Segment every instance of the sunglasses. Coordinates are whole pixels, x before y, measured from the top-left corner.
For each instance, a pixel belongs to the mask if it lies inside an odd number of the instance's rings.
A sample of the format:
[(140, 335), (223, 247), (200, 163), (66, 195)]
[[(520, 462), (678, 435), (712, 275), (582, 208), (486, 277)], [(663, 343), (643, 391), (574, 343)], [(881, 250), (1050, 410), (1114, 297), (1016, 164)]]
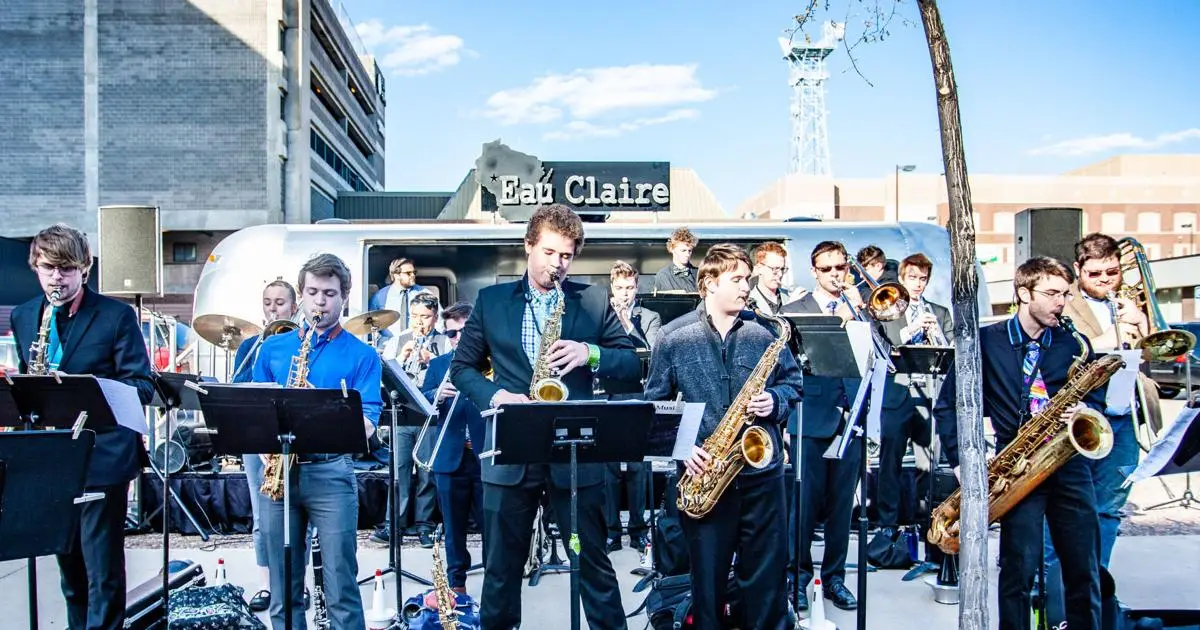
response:
[(452, 330), (448, 330), (444, 331), (445, 336), (450, 339), (454, 339), (458, 337), (460, 333), (460, 329), (454, 329)]
[(814, 268), (821, 273), (829, 273), (830, 271), (845, 272), (848, 268), (848, 264), (838, 264), (840, 265), (824, 266), (819, 266)]
[(1101, 277), (1118, 277), (1121, 273), (1120, 268), (1111, 268), (1109, 269), (1096, 271), (1084, 270), (1082, 274), (1091, 279), (1095, 279)]

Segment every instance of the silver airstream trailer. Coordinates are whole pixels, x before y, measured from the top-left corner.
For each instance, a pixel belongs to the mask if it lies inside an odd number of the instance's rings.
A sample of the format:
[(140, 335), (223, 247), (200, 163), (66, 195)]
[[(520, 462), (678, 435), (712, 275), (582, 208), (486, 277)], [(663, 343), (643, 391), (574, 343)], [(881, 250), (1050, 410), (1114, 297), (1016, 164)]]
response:
[[(473, 301), (481, 288), (521, 277), (524, 271), (523, 224), (439, 223), (265, 225), (242, 229), (223, 240), (214, 250), (202, 272), (195, 292), (194, 315), (228, 315), (261, 324), (261, 291), (266, 284), (280, 278), (296, 284), (299, 267), (314, 254), (328, 252), (341, 257), (351, 269), (352, 287), (345, 316), (350, 317), (368, 310), (368, 298), (386, 282), (388, 262), (402, 256), (415, 260), (419, 284), (433, 289), (444, 306), (459, 300)], [(920, 251), (931, 258), (935, 266), (926, 295), (934, 302), (950, 305), (950, 259), (948, 234), (943, 227), (922, 223), (704, 222), (686, 224), (700, 240), (694, 261), (699, 262), (708, 246), (718, 242), (734, 242), (750, 248), (767, 240), (781, 241), (790, 253), (789, 270), (784, 279), (784, 286), (813, 288), (809, 251), (822, 240), (842, 241), (852, 254), (866, 245), (876, 244), (894, 261)], [(631, 264), (642, 273), (640, 290), (649, 292), (655, 272), (670, 262), (664, 243), (679, 224), (585, 223), (586, 243), (570, 270), (572, 279), (606, 286), (611, 263), (619, 258)], [(221, 377), (225, 374), (225, 353), (203, 342), (199, 364)], [(981, 266), (977, 265), (980, 313), (991, 313)]]

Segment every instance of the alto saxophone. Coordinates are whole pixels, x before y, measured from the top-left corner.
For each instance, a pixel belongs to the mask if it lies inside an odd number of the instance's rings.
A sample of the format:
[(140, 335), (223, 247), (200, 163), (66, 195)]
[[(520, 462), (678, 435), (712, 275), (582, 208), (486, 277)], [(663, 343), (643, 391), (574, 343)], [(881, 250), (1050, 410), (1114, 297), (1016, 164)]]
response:
[(440, 548), (443, 542), (443, 527), (439, 524), (435, 537), (435, 543), (433, 547), (433, 559), (432, 574), (433, 588), (437, 602), (440, 627), (444, 630), (457, 630), (457, 622), (455, 609), (456, 605), (455, 593), (449, 587), (446, 569), (440, 553)]
[[(310, 388), (311, 384), (307, 381), (309, 368), (308, 362), (311, 349), (312, 339), (316, 329), (315, 323), (320, 321), (323, 314), (319, 312), (314, 314), (310, 325), (297, 354), (293, 357), (286, 388)], [(264, 479), (260, 487), (260, 493), (273, 500), (282, 500), (284, 493), (284, 480), (285, 464), (283, 456), (279, 454), (268, 455), (264, 471)], [(286, 467), (295, 463), (295, 455), (289, 455)]]
[[(1080, 348), (1080, 353), (1069, 368), (1067, 383), (1058, 391), (1045, 408), (1020, 427), (1012, 442), (999, 452), (988, 466), (988, 524), (998, 520), (1077, 453), (1092, 460), (1106, 457), (1113, 445), (1113, 431), (1103, 414), (1089, 408), (1080, 409), (1065, 424), (1061, 418), (1064, 412), (1079, 403), (1086, 395), (1104, 385), (1124, 365), (1120, 355), (1105, 355), (1085, 365), (1089, 347), (1068, 317), (1061, 316), (1062, 326), (1074, 337)], [(956, 554), (959, 550), (961, 488), (956, 490), (932, 512), (927, 540), (949, 554)]]
[(29, 360), (26, 372), (31, 375), (46, 375), (49, 371), (49, 337), (50, 327), (53, 321), (53, 302), (58, 301), (61, 292), (54, 290), (49, 297), (50, 303), (43, 310), (37, 339), (31, 345), (28, 352)]
[(529, 397), (537, 401), (554, 402), (566, 400), (569, 394), (569, 390), (563, 381), (556, 376), (549, 364), (550, 347), (560, 339), (562, 318), (565, 310), (565, 296), (562, 290), (558, 274), (552, 271), (551, 276), (553, 280), (557, 298), (556, 305), (547, 321), (539, 343), (539, 350), (535, 362)]
[(776, 367), (780, 353), (786, 349), (790, 334), (790, 326), (779, 318), (768, 315), (755, 309), (756, 314), (775, 323), (779, 331), (776, 339), (771, 343), (714, 431), (704, 442), (702, 448), (712, 457), (703, 474), (695, 475), (685, 471), (679, 480), (677, 506), (683, 512), (696, 519), (702, 518), (713, 509), (724, 492), (743, 467), (748, 464), (754, 468), (765, 468), (771, 461), (774, 450), (770, 435), (763, 427), (752, 424), (756, 417), (747, 410), (750, 400), (764, 391), (768, 379)]

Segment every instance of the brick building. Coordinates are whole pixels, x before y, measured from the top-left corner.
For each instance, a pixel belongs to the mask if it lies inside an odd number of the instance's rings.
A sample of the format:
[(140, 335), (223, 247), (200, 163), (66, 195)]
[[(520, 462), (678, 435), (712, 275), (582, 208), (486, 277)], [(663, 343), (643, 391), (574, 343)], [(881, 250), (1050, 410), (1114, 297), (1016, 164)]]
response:
[(51, 222), (63, 221), (95, 234), (98, 205), (159, 205), (164, 236), (164, 300), (149, 300), (163, 310), (190, 317), (191, 294), (208, 253), (224, 235), (246, 226), (277, 222), (307, 222), (331, 216), (338, 190), (382, 190), (384, 167), (384, 84), (381, 72), (356, 35), (338, 0), (127, 0), (117, 3), (94, 0), (9, 0), (0, 14), (0, 80), (6, 95), (0, 102), (0, 196), (6, 210), (0, 236), (27, 237)]

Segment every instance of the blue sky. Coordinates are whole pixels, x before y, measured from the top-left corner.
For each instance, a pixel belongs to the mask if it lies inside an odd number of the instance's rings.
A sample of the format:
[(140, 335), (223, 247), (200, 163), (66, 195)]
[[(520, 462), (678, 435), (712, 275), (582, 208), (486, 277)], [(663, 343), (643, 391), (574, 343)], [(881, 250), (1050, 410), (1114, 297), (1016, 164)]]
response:
[[(662, 161), (695, 169), (728, 211), (788, 171), (790, 129), (788, 73), (776, 40), (805, 2), (642, 1), (612, 0), (603, 3), (343, 0), (363, 39), (384, 67), (387, 83), (386, 190), (454, 190), (478, 156), (482, 143), (499, 138), (513, 148), (547, 160)], [(1055, 174), (1117, 154), (1135, 152), (1200, 153), (1200, 41), (1193, 32), (1200, 19), (1200, 2), (1177, 0), (1138, 3), (1110, 0), (953, 0), (940, 3), (959, 85), (969, 170), (974, 173)], [(890, 174), (895, 164), (916, 164), (918, 172), (943, 172), (929, 58), (914, 2), (904, 0), (886, 41), (859, 46), (853, 53), (871, 86), (854, 72), (841, 48), (831, 56), (826, 100), (833, 173), (836, 177), (878, 177)], [(832, 0), (829, 18), (841, 20), (858, 0)], [(855, 40), (867, 15), (858, 14), (847, 25), (847, 38)]]

